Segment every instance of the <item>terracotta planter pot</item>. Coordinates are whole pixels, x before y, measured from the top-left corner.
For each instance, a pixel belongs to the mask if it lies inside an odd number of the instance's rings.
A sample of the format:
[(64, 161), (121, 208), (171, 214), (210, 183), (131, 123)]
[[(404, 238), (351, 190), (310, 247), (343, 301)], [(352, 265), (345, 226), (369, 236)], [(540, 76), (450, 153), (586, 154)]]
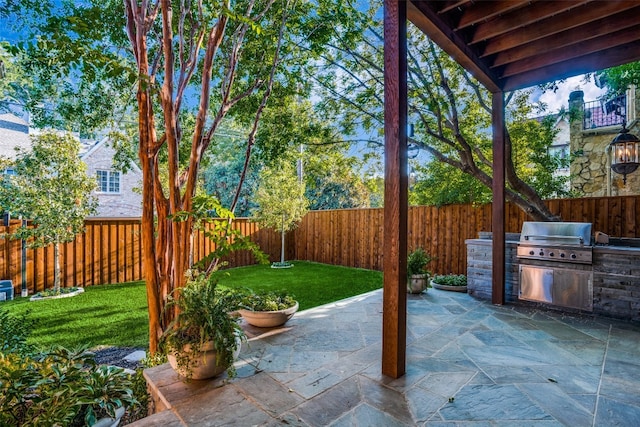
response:
[(295, 305), (287, 309), (274, 311), (255, 311), (243, 309), (238, 310), (239, 313), (248, 324), (258, 327), (266, 328), (280, 326), (287, 322), (294, 314), (298, 309), (299, 305), (297, 301), (296, 301)]
[[(174, 371), (183, 377), (188, 377), (192, 379), (197, 380), (212, 378), (221, 374), (229, 367), (217, 364), (217, 353), (214, 348), (214, 343), (211, 341), (205, 344), (200, 352), (196, 352), (190, 353), (194, 360), (189, 369), (183, 366), (179, 366), (174, 352), (169, 353), (167, 356), (169, 362)], [(236, 340), (237, 346), (233, 354), (234, 361), (238, 357), (241, 347), (241, 341), (238, 337)], [(190, 352), (190, 345), (184, 346), (185, 352)]]
[(427, 287), (428, 281), (428, 274), (416, 274), (418, 275), (413, 275), (408, 279), (407, 288), (407, 292), (414, 294), (418, 294), (423, 292), (427, 290), (428, 286)]

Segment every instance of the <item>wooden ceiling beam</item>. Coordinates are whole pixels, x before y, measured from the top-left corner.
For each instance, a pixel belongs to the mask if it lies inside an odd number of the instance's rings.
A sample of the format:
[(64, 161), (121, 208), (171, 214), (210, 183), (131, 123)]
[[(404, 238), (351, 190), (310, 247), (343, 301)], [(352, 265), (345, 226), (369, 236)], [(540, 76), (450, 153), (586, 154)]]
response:
[(577, 1), (547, 1), (536, 3), (536, 7), (528, 7), (520, 9), (505, 16), (498, 20), (493, 20), (477, 25), (469, 44), (473, 44), (487, 40), (517, 29), (534, 23), (585, 4), (593, 0), (583, 0)]
[(502, 35), (487, 41), (483, 51), (480, 55), (481, 58), (523, 45), (530, 42), (561, 33), (570, 29), (578, 27), (618, 13), (623, 11), (632, 9), (638, 6), (638, 1), (600, 1), (598, 2), (592, 2), (588, 4), (537, 23), (537, 25), (531, 25)]
[(501, 85), (505, 91), (510, 91), (533, 86), (578, 75), (592, 72), (636, 61), (640, 61), (640, 39), (627, 44), (566, 61), (556, 63), (547, 67), (534, 70), (529, 72), (525, 72), (503, 79)]
[(506, 1), (499, 1), (475, 3), (464, 10), (460, 20), (457, 24), (455, 30), (460, 30), (491, 19), (496, 16), (502, 15), (521, 8), (529, 4), (531, 0), (519, 0), (517, 1), (510, 0)]
[(587, 25), (576, 28), (563, 33), (562, 37), (547, 37), (507, 51), (502, 52), (496, 55), (491, 66), (493, 68), (505, 65), (525, 59), (542, 52), (548, 52), (555, 49), (567, 48), (577, 44), (584, 44), (584, 42), (601, 37), (607, 36), (614, 31), (621, 31), (638, 25), (638, 19), (637, 17), (640, 13), (640, 7), (637, 11), (625, 12), (596, 22), (592, 25)]
[(443, 14), (455, 9), (462, 7), (472, 2), (470, 1), (472, 0), (458, 0), (456, 1), (450, 1), (442, 8), (438, 11), (439, 14)]
[(482, 61), (478, 58), (474, 51), (468, 47), (458, 34), (454, 31), (443, 21), (434, 8), (433, 2), (409, 1), (407, 5), (407, 17), (413, 24), (426, 34), (437, 44), (455, 60), (468, 71), (491, 92), (497, 92), (501, 90), (499, 86), (497, 75)]
[(636, 40), (640, 39), (640, 24), (636, 27), (619, 31), (606, 36), (591, 40), (589, 43), (578, 43), (563, 49), (555, 49), (543, 54), (532, 56), (520, 61), (515, 62), (508, 65), (502, 69), (501, 76), (504, 78), (546, 67), (559, 63), (595, 53), (604, 52), (609, 49), (630, 43)]

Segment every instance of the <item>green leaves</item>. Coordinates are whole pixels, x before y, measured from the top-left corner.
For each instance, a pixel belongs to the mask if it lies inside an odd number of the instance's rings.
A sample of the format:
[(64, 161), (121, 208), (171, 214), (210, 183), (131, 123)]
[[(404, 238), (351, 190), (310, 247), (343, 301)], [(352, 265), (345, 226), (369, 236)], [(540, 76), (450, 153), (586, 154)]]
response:
[(44, 425), (93, 425), (98, 418), (115, 416), (115, 410), (123, 406), (128, 407), (138, 404), (131, 391), (132, 381), (123, 369), (111, 366), (97, 366), (93, 354), (82, 349), (70, 350), (58, 347), (49, 351), (26, 356), (15, 353), (0, 353), (0, 424), (5, 425), (35, 426)]
[(265, 227), (277, 229), (283, 231), (289, 231), (295, 228), (298, 222), (302, 220), (308, 209), (308, 201), (304, 195), (304, 184), (299, 181), (291, 162), (281, 161), (275, 166), (270, 168), (264, 168), (260, 175), (261, 179), (256, 198), (259, 207), (253, 214), (258, 223)]

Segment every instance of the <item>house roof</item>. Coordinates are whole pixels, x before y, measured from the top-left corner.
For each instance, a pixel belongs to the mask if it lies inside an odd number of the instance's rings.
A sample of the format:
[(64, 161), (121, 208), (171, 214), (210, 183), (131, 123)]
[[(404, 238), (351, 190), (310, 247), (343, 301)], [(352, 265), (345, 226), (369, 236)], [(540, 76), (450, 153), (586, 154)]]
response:
[(15, 148), (29, 148), (31, 145), (31, 141), (29, 135), (29, 127), (26, 121), (10, 113), (0, 114), (0, 156), (15, 160), (16, 152)]
[(409, 20), (419, 28), (489, 89), (494, 92), (518, 89), (640, 60), (640, 1), (582, 0), (544, 1), (519, 0), (497, 1), (459, 0), (441, 1), (424, 1), (412, 0), (408, 5), (407, 13)]
[[(83, 142), (81, 151), (80, 158), (87, 163), (89, 162), (89, 158), (95, 153), (106, 146), (106, 143), (111, 140), (107, 135), (94, 143), (87, 142)], [(131, 166), (132, 170), (136, 173), (141, 173), (141, 169), (135, 162), (131, 162)]]

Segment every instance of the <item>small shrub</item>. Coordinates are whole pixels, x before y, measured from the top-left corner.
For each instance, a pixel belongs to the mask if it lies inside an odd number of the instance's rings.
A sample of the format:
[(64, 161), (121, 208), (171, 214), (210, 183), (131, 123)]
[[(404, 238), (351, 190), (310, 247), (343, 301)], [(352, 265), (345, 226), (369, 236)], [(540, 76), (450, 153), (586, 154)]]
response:
[(434, 283), (442, 285), (451, 286), (467, 286), (467, 279), (465, 275), (455, 275), (437, 275), (432, 279)]

